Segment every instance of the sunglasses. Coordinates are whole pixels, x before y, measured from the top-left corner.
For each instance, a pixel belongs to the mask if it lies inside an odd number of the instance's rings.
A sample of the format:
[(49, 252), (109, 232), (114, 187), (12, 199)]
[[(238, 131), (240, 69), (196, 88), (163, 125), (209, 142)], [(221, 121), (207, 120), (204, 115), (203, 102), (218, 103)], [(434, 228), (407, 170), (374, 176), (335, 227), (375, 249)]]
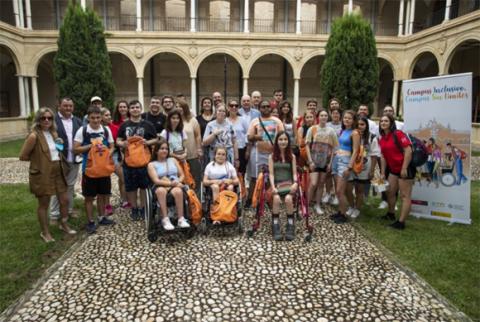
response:
[(40, 117), (40, 120), (44, 121), (49, 120), (47, 121), (52, 121), (53, 119), (53, 117), (48, 117), (42, 116), (44, 117)]

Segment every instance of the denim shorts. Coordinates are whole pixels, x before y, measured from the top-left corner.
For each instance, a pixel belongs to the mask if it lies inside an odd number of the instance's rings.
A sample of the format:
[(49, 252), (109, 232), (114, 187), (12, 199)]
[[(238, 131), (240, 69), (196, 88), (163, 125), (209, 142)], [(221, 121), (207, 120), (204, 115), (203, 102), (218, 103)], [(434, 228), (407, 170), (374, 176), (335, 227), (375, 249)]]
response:
[[(343, 173), (347, 170), (351, 159), (351, 156), (339, 156), (335, 155), (335, 156), (332, 163), (332, 174), (335, 175), (343, 177)], [(353, 179), (353, 171), (350, 171), (350, 176), (346, 179), (349, 181)]]

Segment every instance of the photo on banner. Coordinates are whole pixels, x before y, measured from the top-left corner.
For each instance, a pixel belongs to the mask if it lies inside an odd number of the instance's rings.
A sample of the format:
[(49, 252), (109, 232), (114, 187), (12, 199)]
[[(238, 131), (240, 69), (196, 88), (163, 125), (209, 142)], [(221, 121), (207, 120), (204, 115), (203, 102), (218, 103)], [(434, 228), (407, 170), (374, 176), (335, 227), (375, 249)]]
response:
[(460, 74), (409, 80), (404, 81), (402, 90), (404, 111), (405, 131), (423, 141), (427, 147), (428, 155), (428, 161), (422, 166), (417, 168), (417, 175), (413, 186), (411, 214), (415, 216), (467, 224), (471, 224), (470, 211), (471, 169), (471, 141), (472, 73)]

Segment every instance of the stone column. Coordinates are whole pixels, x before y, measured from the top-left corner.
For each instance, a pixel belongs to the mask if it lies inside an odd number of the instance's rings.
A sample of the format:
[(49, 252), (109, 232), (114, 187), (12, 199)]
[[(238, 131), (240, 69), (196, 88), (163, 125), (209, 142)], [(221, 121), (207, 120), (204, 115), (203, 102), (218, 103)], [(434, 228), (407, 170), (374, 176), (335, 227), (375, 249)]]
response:
[(143, 77), (137, 77), (138, 83), (138, 99), (141, 103), (143, 107), (144, 105), (144, 94), (143, 81)]
[(296, 34), (301, 34), (301, 0), (297, 0), (296, 3)]
[(197, 102), (197, 97), (196, 80), (196, 76), (191, 76), (191, 103), (190, 110), (193, 116), (196, 116)]
[(191, 0), (190, 3), (190, 32), (196, 32), (196, 0)]
[(31, 30), (32, 28), (31, 8), (31, 0), (27, 0), (25, 1), (26, 11), (26, 28)]
[(24, 0), (18, 0), (19, 6), (19, 10), (20, 26), (21, 28), (25, 28), (24, 14), (23, 1)]
[(249, 0), (244, 0), (244, 31), (245, 33), (249, 33)]
[(394, 80), (393, 88), (392, 101), (391, 103), (395, 110), (397, 110), (398, 106), (398, 98), (399, 82), (398, 80)]
[(25, 98), (25, 107), (27, 117), (30, 114), (31, 110), (30, 94), (29, 77), (23, 77), (24, 82)]
[(141, 32), (142, 30), (142, 13), (141, 4), (141, 0), (136, 0), (136, 30), (137, 32)]
[(294, 87), (293, 106), (293, 115), (298, 115), (299, 111), (299, 84), (300, 78), (294, 78)]
[(406, 9), (405, 16), (404, 33), (402, 34), (406, 35), (409, 35), (410, 16), (411, 12), (411, 0), (407, 0), (407, 4)]
[(32, 89), (33, 107), (33, 112), (37, 112), (39, 109), (39, 104), (38, 89), (37, 80), (38, 76), (33, 76), (31, 79), (32, 85)]
[(447, 0), (446, 3), (445, 13), (444, 22), (448, 21), (450, 18), (450, 14), (451, 0)]
[(81, 6), (84, 11), (86, 8), (86, 0), (81, 0)]
[(348, 14), (352, 14), (353, 12), (353, 0), (349, 0), (348, 3)]
[(409, 35), (413, 34), (413, 26), (415, 18), (415, 0), (411, 0), (411, 9), (410, 20)]
[(398, 23), (398, 36), (402, 36), (403, 35), (404, 19), (404, 1), (406, 0), (400, 0), (399, 14)]
[(248, 76), (244, 76), (243, 79), (243, 91), (242, 89), (243, 95), (247, 95), (249, 94), (248, 89), (248, 81), (249, 77)]
[(19, 96), (20, 110), (20, 115), (21, 117), (25, 117), (27, 116), (25, 104), (25, 90), (23, 76), (21, 76), (17, 75), (18, 79)]
[(13, 4), (13, 8), (15, 20), (15, 25), (17, 28), (20, 27), (20, 20), (19, 13), (18, 0), (12, 0)]

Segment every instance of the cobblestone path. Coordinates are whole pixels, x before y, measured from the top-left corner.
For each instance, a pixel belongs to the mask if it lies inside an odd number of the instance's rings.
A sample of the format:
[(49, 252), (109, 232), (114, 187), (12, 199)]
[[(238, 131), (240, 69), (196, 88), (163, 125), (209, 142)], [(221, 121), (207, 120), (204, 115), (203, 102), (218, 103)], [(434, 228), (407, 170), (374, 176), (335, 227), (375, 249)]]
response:
[[(228, 229), (213, 231), (208, 236), (198, 235), (189, 240), (172, 235), (151, 244), (146, 238), (144, 222), (132, 222), (125, 211), (117, 211), (113, 218), (118, 222), (114, 227), (101, 227), (96, 234), (86, 238), (32, 294), (22, 303), (11, 317), (11, 321), (408, 321), (454, 321), (459, 319), (456, 311), (391, 261), (349, 224), (335, 225), (325, 216), (314, 218), (315, 230), (312, 243), (304, 243), (301, 223), (297, 222), (297, 239), (293, 242), (273, 242), (266, 217), (260, 230), (252, 239)], [(252, 222), (253, 213), (247, 212), (247, 227)]]

